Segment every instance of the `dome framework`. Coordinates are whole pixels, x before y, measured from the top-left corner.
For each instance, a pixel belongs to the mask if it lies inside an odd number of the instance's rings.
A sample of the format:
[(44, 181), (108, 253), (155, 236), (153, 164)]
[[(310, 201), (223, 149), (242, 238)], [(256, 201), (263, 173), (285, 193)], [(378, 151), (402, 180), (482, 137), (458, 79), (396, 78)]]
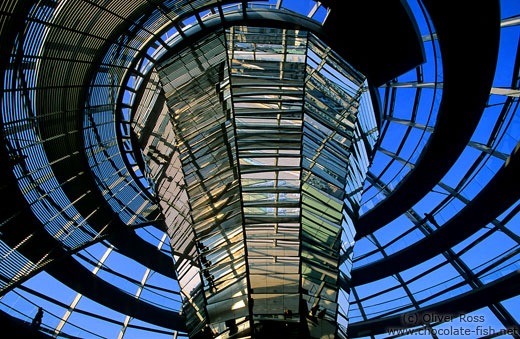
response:
[[(165, 216), (153, 193), (157, 182), (149, 181), (137, 151), (139, 145), (131, 131), (131, 98), (155, 91), (134, 92), (136, 83), (154, 75), (145, 68), (159, 61), (161, 52), (190, 43), (191, 32), (206, 37), (216, 19), (229, 28), (232, 23), (254, 27), (255, 20), (265, 20), (302, 7), (287, 1), (260, 3), (214, 1), (102, 3), (90, 1), (3, 2), (2, 4), (2, 73), (4, 77), (2, 96), (2, 170), (4, 174), (2, 221), (2, 310), (9, 326), (23, 326), (14, 319), (30, 320), (41, 304), (45, 309), (42, 332), (67, 337), (132, 337), (147, 332), (147, 336), (186, 335), (185, 319), (179, 315), (181, 297), (176, 280), (179, 267), (170, 258), (187, 254), (173, 247), (169, 250)], [(302, 29), (307, 14), (323, 42), (368, 77), (380, 134), (362, 193), (360, 216), (355, 222), (356, 234), (352, 271), (343, 278), (338, 293), (351, 304), (347, 314), (346, 302), (338, 302), (338, 336), (360, 337), (383, 334), (389, 328), (406, 326), (428, 330), (448, 328), (450, 322), (403, 323), (403, 314), (457, 314), (461, 312), (482, 316), (495, 331), (518, 328), (516, 256), (518, 251), (518, 125), (518, 9), (505, 2), (462, 8), (427, 1), (375, 6), (324, 1), (293, 17), (289, 27)]]

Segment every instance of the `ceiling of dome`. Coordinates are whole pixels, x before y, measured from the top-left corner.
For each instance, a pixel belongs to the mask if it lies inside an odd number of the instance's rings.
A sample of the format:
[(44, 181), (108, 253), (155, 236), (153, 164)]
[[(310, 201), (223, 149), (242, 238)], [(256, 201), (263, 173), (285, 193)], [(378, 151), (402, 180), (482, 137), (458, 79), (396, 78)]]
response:
[[(45, 310), (42, 332), (59, 335), (114, 337), (187, 335), (181, 315), (183, 296), (177, 281), (182, 262), (193, 262), (197, 249), (185, 238), (166, 235), (174, 231), (157, 194), (159, 180), (151, 180), (151, 161), (168, 161), (164, 145), (154, 149), (153, 141), (160, 125), (175, 104), (163, 89), (184, 75), (183, 71), (166, 81), (166, 74), (177, 74), (179, 67), (165, 71), (167, 60), (206, 36), (239, 26), (269, 26), (283, 30), (309, 31), (367, 77), (371, 101), (360, 101), (360, 107), (373, 102), (377, 128), (366, 132), (380, 137), (363, 140), (374, 145), (365, 182), (355, 193), (360, 196), (359, 218), (355, 215), (356, 243), (354, 250), (342, 248), (340, 258), (351, 258), (351, 266), (339, 272), (337, 311), (340, 333), (355, 337), (382, 334), (387, 327), (400, 327), (403, 313), (456, 314), (462, 310), (485, 318), (486, 325), (498, 330), (518, 327), (518, 259), (520, 254), (518, 154), (519, 128), (519, 5), (513, 1), (491, 1), (472, 6), (424, 0), (390, 2), (352, 1), (164, 1), (49, 1), (4, 1), (0, 6), (0, 71), (2, 75), (1, 160), (3, 205), (0, 215), (0, 288), (2, 317), (14, 317), (30, 322), (40, 304)], [(183, 191), (180, 160), (162, 178)], [(421, 330), (445, 329), (450, 323), (424, 322)], [(243, 206), (244, 211), (267, 211), (267, 206)], [(139, 114), (151, 113), (143, 125), (138, 127)], [(241, 164), (245, 172), (254, 170), (255, 162)], [(282, 208), (288, 213), (295, 207), (285, 200)], [(287, 102), (300, 94), (295, 90), (287, 93)], [(248, 141), (268, 135), (255, 131)], [(253, 99), (237, 90), (244, 102)], [(234, 66), (248, 69), (249, 61)], [(189, 213), (179, 205), (175, 213)], [(244, 122), (244, 136), (251, 126)], [(283, 133), (293, 133), (288, 124)]]

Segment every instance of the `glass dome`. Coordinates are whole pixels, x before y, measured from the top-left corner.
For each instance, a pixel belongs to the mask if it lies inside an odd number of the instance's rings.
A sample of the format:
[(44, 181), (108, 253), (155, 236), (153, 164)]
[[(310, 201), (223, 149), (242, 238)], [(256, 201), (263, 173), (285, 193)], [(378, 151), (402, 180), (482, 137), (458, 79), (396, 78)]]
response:
[[(290, 227), (304, 219), (305, 195), (319, 201), (317, 193), (303, 190), (303, 179), (314, 165), (294, 160), (296, 152), (318, 164), (322, 178), (356, 167), (362, 175), (352, 175), (337, 198), (342, 236), (334, 261), (334, 277), (329, 283), (333, 304), (325, 315), (339, 324), (332, 331), (338, 337), (449, 336), (456, 326), (471, 331), (472, 336), (500, 335), (518, 337), (519, 305), (519, 161), (520, 115), (517, 111), (519, 93), (519, 5), (514, 1), (492, 1), (470, 7), (427, 0), (377, 4), (329, 1), (123, 1), (57, 0), (23, 1), (3, 1), (0, 21), (2, 92), (2, 188), (0, 287), (2, 320), (21, 334), (71, 338), (176, 338), (207, 334), (190, 330), (189, 322), (199, 322), (183, 307), (192, 295), (183, 291), (182, 277), (192, 274), (209, 287), (200, 254), (211, 238), (190, 237), (194, 212), (182, 156), (175, 162), (167, 149), (183, 149), (166, 127), (175, 104), (187, 99), (198, 120), (208, 110), (206, 92), (216, 98), (225, 125), (226, 106), (232, 114), (253, 109), (270, 119), (236, 118), (231, 132), (248, 136), (235, 145), (241, 181), (236, 202), (243, 221), (231, 237), (248, 237), (248, 225), (259, 225), (258, 218), (277, 217), (268, 223), (285, 228), (300, 241), (294, 256), (289, 254), (292, 238), (276, 239), (273, 247), (286, 252), (261, 268), (275, 270), (276, 259), (288, 261), (317, 256), (327, 239), (315, 240), (316, 248), (306, 254), (301, 231)], [(345, 92), (354, 73), (364, 94), (355, 100), (355, 110), (371, 113), (355, 122), (352, 145), (367, 145), (366, 153), (354, 146), (355, 158), (346, 158), (342, 168), (328, 162), (326, 142), (314, 145), (301, 117), (283, 111), (319, 100), (315, 117), (308, 107), (308, 127), (326, 107), (349, 107), (349, 102), (329, 99), (342, 88)], [(222, 45), (222, 69), (205, 79), (206, 90), (194, 89), (189, 99), (168, 93), (197, 78), (198, 62), (210, 54), (216, 38)], [(313, 299), (325, 288), (327, 269), (313, 270)], [(250, 280), (243, 301), (249, 311), (239, 316), (253, 322), (253, 290)], [(305, 294), (305, 266), (298, 261), (296, 300)], [(250, 250), (267, 247), (261, 229), (255, 229), (258, 238), (246, 241)], [(205, 137), (200, 120), (194, 121), (186, 138)], [(273, 169), (273, 177), (254, 168), (269, 165), (286, 167), (287, 174)], [(340, 124), (322, 129), (326, 139), (342, 133)], [(233, 324), (222, 318), (221, 338), (232, 336)], [(239, 87), (239, 75), (264, 83)], [(30, 326), (40, 306), (44, 310), (40, 326)], [(314, 69), (330, 74), (310, 85)], [(226, 210), (202, 219), (229, 220)], [(310, 317), (311, 308), (295, 311), (300, 320)], [(264, 85), (267, 74), (279, 77), (271, 87)], [(330, 201), (316, 205), (325, 214), (332, 205)], [(279, 83), (292, 71), (294, 83)], [(266, 259), (252, 258), (242, 266), (253, 271), (252, 261)], [(292, 192), (289, 175), (299, 175)], [(284, 193), (273, 183), (284, 179)], [(267, 42), (269, 34), (276, 35), (279, 43)], [(388, 332), (399, 327), (413, 332)], [(260, 329), (244, 335), (260, 336)], [(281, 318), (289, 303), (280, 306)]]

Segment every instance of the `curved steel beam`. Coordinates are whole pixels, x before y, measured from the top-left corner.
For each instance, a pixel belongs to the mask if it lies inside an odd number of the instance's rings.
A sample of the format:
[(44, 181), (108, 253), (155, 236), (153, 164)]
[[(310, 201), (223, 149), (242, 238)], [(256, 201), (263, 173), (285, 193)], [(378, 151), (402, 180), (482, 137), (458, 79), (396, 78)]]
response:
[[(44, 269), (55, 278), (76, 291), (97, 302), (114, 310), (156, 325), (180, 331), (186, 331), (184, 320), (178, 313), (162, 309), (137, 299), (96, 276), (71, 257), (72, 252), (65, 251), (57, 241), (47, 233), (41, 224), (32, 213), (19, 213), (14, 217), (10, 218), (3, 228), (2, 240), (12, 248), (16, 247), (19, 252), (32, 262), (37, 263), (45, 259), (41, 266), (2, 290), (2, 295), (27, 279)], [(7, 211), (11, 211), (10, 207), (15, 207), (26, 203), (22, 195), (11, 194), (12, 205), (4, 205)], [(8, 183), (16, 185), (14, 178), (7, 177)], [(13, 192), (19, 192), (16, 188)]]
[[(16, 337), (22, 338), (43, 339), (51, 339), (52, 337), (46, 334), (31, 326), (30, 327), (30, 323), (17, 318), (7, 313), (0, 309), (0, 324), (3, 333), (10, 333), (15, 334), (16, 332)], [(78, 339), (80, 338), (70, 336), (69, 339)]]
[(444, 316), (451, 316), (455, 319), (462, 315), (492, 304), (508, 299), (518, 294), (520, 287), (520, 271), (514, 271), (506, 276), (498, 279), (481, 287), (452, 298), (406, 313), (397, 314), (386, 318), (376, 319), (350, 324), (348, 328), (348, 337), (352, 338), (370, 336), (385, 333), (390, 329), (399, 329), (413, 327), (427, 323), (422, 319), (431, 319), (431, 315)]
[(178, 279), (173, 268), (174, 266), (173, 259), (159, 250), (153, 245), (145, 241), (137, 235), (134, 231), (122, 226), (118, 231), (114, 231), (105, 239), (117, 248), (118, 252), (155, 271), (173, 279)]
[(325, 41), (333, 50), (339, 54), (355, 68), (366, 76), (370, 84), (378, 87), (425, 62), (425, 55), (420, 32), (410, 9), (405, 1), (344, 1), (322, 0), (323, 5), (330, 8), (330, 12), (324, 24), (323, 31), (331, 38)]
[(398, 252), (378, 261), (352, 270), (352, 284), (356, 286), (380, 279), (404, 270), (421, 263), (447, 250), (462, 241), (499, 216), (520, 198), (520, 142), (504, 165), (470, 203), (440, 228), (427, 237), (420, 240)]
[(58, 280), (77, 292), (98, 303), (123, 314), (131, 316), (152, 324), (166, 328), (183, 332), (187, 332), (184, 319), (178, 312), (169, 311), (152, 305), (137, 299), (133, 296), (125, 293), (121, 290), (96, 276), (75, 260), (69, 256), (65, 256), (48, 267), (46, 271)]
[(360, 217), (356, 225), (357, 233), (355, 239), (359, 239), (381, 228), (404, 213), (428, 193), (442, 178), (454, 164), (469, 141), (480, 119), (489, 96), (497, 61), (500, 29), (500, 14), (498, 1), (490, 1), (473, 6), (464, 6), (450, 2), (444, 2), (425, 0), (424, 3), (427, 8), (436, 29), (442, 57), (444, 79), (442, 100), (440, 104), (435, 130), (414, 169), (408, 176), (388, 197), (365, 214)]

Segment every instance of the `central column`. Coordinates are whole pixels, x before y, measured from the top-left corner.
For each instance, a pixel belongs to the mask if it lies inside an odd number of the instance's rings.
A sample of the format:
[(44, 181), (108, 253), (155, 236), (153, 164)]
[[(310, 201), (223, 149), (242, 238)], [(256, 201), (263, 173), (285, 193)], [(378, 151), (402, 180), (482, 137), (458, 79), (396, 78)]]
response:
[(234, 337), (335, 338), (348, 308), (348, 287), (345, 282), (351, 267), (354, 226), (369, 161), (378, 133), (365, 78), (311, 33), (303, 30), (260, 27), (233, 26), (224, 30), (218, 31), (162, 59), (151, 75), (133, 123), (147, 161), (165, 219), (182, 296), (184, 314), (192, 337)]
[(300, 303), (300, 231), (302, 133), (303, 105), (307, 32), (291, 30), (234, 26), (228, 30), (229, 57), (231, 68), (231, 86), (234, 117), (237, 134), (237, 145), (244, 212), (248, 262), (253, 316), (254, 321), (268, 320), (299, 323)]

